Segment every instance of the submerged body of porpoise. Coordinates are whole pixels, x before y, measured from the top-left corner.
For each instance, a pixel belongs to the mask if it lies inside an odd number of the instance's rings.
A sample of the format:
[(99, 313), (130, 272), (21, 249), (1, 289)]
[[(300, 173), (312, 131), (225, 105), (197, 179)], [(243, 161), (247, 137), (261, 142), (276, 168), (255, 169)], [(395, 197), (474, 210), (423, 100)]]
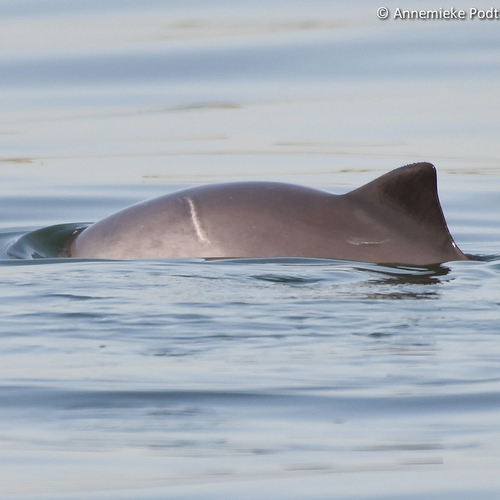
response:
[(429, 163), (417, 163), (394, 170), (347, 194), (335, 195), (320, 190), (288, 184), (268, 182), (242, 182), (210, 185), (191, 188), (133, 205), (90, 226), (72, 237), (66, 244), (63, 255), (69, 257), (115, 259), (186, 258), (252, 258), (297, 257), (341, 259), (367, 262), (424, 265), (467, 259), (451, 237), (439, 202), (435, 167)]

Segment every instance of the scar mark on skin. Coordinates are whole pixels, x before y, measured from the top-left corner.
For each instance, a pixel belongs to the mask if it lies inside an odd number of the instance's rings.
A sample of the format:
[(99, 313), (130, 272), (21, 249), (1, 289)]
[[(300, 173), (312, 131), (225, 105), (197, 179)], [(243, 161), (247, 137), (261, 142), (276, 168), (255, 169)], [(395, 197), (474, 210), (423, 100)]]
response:
[(203, 229), (197, 213), (195, 205), (192, 199), (186, 196), (185, 199), (189, 204), (190, 214), (191, 219), (198, 238), (201, 243), (211, 243), (207, 236)]
[(360, 238), (353, 238), (347, 240), (346, 239), (347, 243), (358, 246), (367, 245), (380, 245), (388, 241), (387, 239), (378, 241), (367, 241)]

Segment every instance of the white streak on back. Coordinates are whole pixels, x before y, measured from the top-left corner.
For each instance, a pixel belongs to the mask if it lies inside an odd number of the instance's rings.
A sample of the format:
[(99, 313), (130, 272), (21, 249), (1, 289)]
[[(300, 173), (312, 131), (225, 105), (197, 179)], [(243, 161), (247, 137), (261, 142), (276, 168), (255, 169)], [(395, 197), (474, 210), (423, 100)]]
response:
[(185, 199), (189, 204), (191, 220), (193, 224), (196, 234), (200, 242), (204, 244), (211, 243), (207, 236), (203, 229), (197, 213), (195, 205), (192, 199), (186, 196)]
[(377, 241), (373, 241), (365, 240), (361, 238), (351, 238), (345, 241), (348, 243), (356, 246), (367, 245), (380, 245), (390, 240), (387, 239)]

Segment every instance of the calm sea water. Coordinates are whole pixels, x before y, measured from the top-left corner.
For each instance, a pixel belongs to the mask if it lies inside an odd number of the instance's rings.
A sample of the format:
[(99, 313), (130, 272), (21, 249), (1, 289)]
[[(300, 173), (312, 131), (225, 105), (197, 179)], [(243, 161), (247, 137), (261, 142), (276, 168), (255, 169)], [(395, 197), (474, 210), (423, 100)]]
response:
[[(500, 170), (499, 127), (500, 21), (379, 21), (374, 3), (366, 1), (157, 1), (3, 0), (0, 5), (0, 497), (8, 499), (312, 498), (317, 499), (497, 499), (500, 493)], [(4, 253), (7, 246), (30, 231), (56, 224), (89, 223), (135, 202), (191, 185), (223, 180), (266, 179), (305, 184), (343, 193), (405, 163), (428, 160), (437, 165), (442, 205), (455, 241), (475, 260), (425, 268), (300, 259), (205, 261), (189, 260), (105, 262), (51, 258), (50, 242), (36, 250), (47, 258), (31, 259), (31, 246), (19, 260)], [(398, 7), (440, 8), (446, 5), (402, 1), (385, 3), (392, 13)], [(458, 1), (455, 9), (473, 6)]]

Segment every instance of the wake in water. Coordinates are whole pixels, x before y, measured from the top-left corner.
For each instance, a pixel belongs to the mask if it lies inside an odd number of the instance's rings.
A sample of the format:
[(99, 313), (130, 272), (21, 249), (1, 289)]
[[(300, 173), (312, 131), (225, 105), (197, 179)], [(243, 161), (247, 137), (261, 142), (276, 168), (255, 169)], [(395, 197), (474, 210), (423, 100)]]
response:
[(85, 229), (90, 224), (76, 223), (70, 223), (66, 224), (60, 224), (46, 227), (25, 233), (13, 241), (8, 244), (4, 250), (5, 256), (15, 259), (40, 259), (64, 257), (63, 247), (71, 237)]
[[(0, 230), (0, 254), (4, 255), (3, 264), (22, 263), (38, 263), (59, 261), (64, 262), (68, 261), (65, 251), (68, 241), (91, 224), (89, 223), (69, 223), (49, 226), (30, 231), (22, 230)], [(400, 284), (405, 283), (432, 284), (446, 276), (450, 270), (446, 264), (441, 264), (422, 266), (417, 266), (364, 263), (360, 262), (328, 259), (284, 257), (282, 258), (252, 258), (188, 259), (160, 259), (166, 260), (216, 263), (220, 265), (229, 264), (277, 264), (285, 266), (293, 265), (310, 266), (349, 266), (350, 271), (374, 273), (384, 279), (387, 283)], [(253, 277), (259, 281), (293, 284), (311, 283), (315, 278), (290, 276), (284, 272), (261, 274)], [(491, 262), (500, 261), (500, 254), (482, 255), (475, 255), (467, 254), (468, 258), (473, 261)], [(102, 259), (83, 259), (87, 260), (104, 260)]]

